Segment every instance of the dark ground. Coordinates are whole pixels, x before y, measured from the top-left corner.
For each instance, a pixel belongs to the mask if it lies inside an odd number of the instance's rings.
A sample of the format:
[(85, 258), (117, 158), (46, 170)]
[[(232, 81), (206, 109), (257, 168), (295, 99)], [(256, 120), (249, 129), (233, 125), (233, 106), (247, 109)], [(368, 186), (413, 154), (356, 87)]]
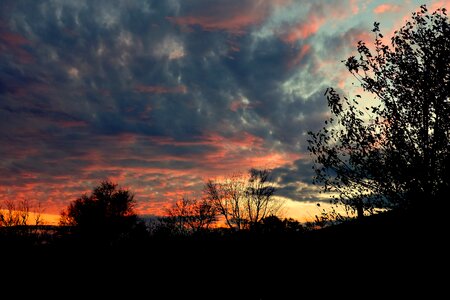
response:
[(320, 299), (335, 296), (361, 299), (383, 297), (404, 299), (409, 295), (434, 299), (433, 295), (447, 288), (442, 282), (447, 281), (449, 253), (447, 244), (448, 236), (444, 220), (435, 220), (414, 214), (390, 212), (298, 235), (254, 235), (246, 234), (223, 237), (212, 236), (183, 239), (170, 239), (150, 240), (133, 246), (129, 245), (115, 248), (75, 244), (70, 242), (56, 243), (35, 247), (18, 243), (16, 245), (0, 240), (2, 258), (0, 266), (3, 276), (3, 285), (21, 282), (26, 286), (35, 285), (48, 291), (60, 288), (71, 295), (111, 295), (120, 299), (124, 292), (126, 300), (137, 294), (153, 299), (301, 299), (311, 295)]

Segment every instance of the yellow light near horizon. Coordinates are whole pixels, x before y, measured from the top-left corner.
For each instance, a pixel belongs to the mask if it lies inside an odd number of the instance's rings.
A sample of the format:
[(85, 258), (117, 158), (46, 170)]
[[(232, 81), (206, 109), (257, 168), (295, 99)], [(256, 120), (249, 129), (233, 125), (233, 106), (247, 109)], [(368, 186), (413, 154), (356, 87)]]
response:
[[(47, 214), (43, 213), (40, 217), (42, 218), (42, 223), (45, 225), (58, 225), (60, 220), (60, 215), (56, 214)], [(32, 225), (34, 220), (35, 220), (32, 215), (33, 214), (30, 214), (31, 223)]]
[[(301, 222), (315, 221), (315, 215), (320, 216), (324, 208), (329, 213), (332, 209), (332, 204), (325, 202), (320, 202), (320, 206), (321, 207), (317, 206), (317, 202), (306, 202), (294, 201), (290, 199), (284, 199), (284, 213), (283, 217), (296, 219)], [(341, 206), (335, 207), (336, 211), (340, 213), (345, 214), (345, 209)]]
[[(39, 223), (42, 225), (59, 225), (60, 215), (55, 214), (41, 213), (39, 217)], [(27, 221), (27, 225), (35, 225), (36, 223), (37, 214), (34, 212), (29, 212)], [(5, 210), (0, 210), (3, 214), (7, 214), (9, 212)], [(18, 211), (14, 211), (11, 213), (15, 214), (19, 214), (22, 212)]]

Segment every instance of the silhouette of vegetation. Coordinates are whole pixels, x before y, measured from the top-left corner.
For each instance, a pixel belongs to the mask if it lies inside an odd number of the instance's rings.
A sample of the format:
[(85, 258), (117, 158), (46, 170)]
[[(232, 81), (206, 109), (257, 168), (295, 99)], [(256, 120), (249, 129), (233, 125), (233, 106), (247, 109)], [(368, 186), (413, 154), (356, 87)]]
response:
[(450, 100), (449, 96), (450, 68), (450, 25), (445, 9), (438, 9), (430, 14), (425, 6), (421, 6), (420, 11), (412, 14), (412, 19), (395, 33), (389, 45), (385, 44), (379, 28), (379, 23), (375, 23), (373, 31), (375, 35), (373, 51), (362, 41), (358, 42), (358, 55), (347, 59), (344, 64), (357, 81), (364, 92), (353, 97), (342, 97), (334, 88), (328, 88), (326, 94), (332, 115), (325, 123), (325, 127), (316, 133), (310, 132), (309, 149), (315, 159), (315, 183), (323, 184), (323, 191), (332, 193), (332, 198), (335, 203), (342, 203), (362, 217), (364, 212), (372, 212), (378, 208), (410, 208), (423, 202), (444, 204), (446, 196), (450, 191)]
[[(6, 201), (0, 208), (0, 252), (2, 256), (3, 286), (16, 286), (18, 281), (24, 286), (60, 286), (71, 292), (128, 295), (134, 291), (174, 298), (180, 293), (180, 298), (287, 299), (298, 297), (309, 290), (324, 297), (323, 290), (330, 290), (336, 298), (336, 291), (350, 285), (359, 296), (359, 287), (373, 291), (388, 286), (389, 291), (383, 291), (384, 297), (397, 289), (402, 296), (414, 284), (413, 292), (417, 294), (419, 287), (425, 287), (427, 296), (440, 285), (438, 268), (444, 265), (448, 256), (446, 242), (447, 227), (435, 222), (423, 222), (422, 216), (403, 209), (394, 209), (362, 218), (347, 218), (335, 210), (323, 211), (314, 221), (306, 224), (279, 216), (282, 203), (275, 198), (275, 187), (270, 178), (270, 170), (250, 170), (249, 174), (234, 175), (219, 181), (210, 180), (205, 185), (203, 198), (183, 198), (168, 209), (165, 217), (149, 217), (147, 227), (136, 215), (134, 194), (109, 181), (102, 182), (88, 195), (84, 195), (72, 202), (61, 216), (61, 226), (41, 225), (40, 205), (33, 219), (28, 201)], [(335, 90), (327, 89), (328, 101), (334, 115), (320, 132), (311, 135), (310, 149), (316, 158), (316, 182), (324, 183), (324, 190), (336, 193), (335, 201), (357, 211), (360, 216), (379, 207), (410, 207), (420, 200), (434, 201), (441, 206), (448, 191), (450, 163), (448, 158), (449, 110), (448, 85), (449, 79), (448, 22), (443, 9), (430, 16), (423, 7), (410, 24), (398, 32), (391, 48), (385, 48), (376, 24), (376, 54), (371, 56), (363, 43), (359, 44), (360, 57), (347, 60), (347, 68), (359, 79), (364, 90), (375, 95), (377, 99), (360, 100), (341, 98)], [(27, 276), (33, 285), (23, 280)], [(333, 282), (342, 285), (334, 289)], [(437, 219), (447, 220), (436, 213)], [(30, 219), (37, 224), (30, 227)]]
[(217, 221), (218, 214), (216, 209), (210, 202), (205, 199), (200, 200), (193, 198), (183, 197), (182, 199), (173, 204), (173, 206), (167, 209), (168, 220), (165, 221), (168, 222), (173, 223), (174, 228), (180, 233), (186, 232), (200, 232), (209, 229), (212, 224)]
[(99, 186), (95, 187), (90, 195), (83, 195), (71, 203), (67, 209), (61, 213), (61, 225), (73, 226), (77, 234), (92, 241), (111, 243), (117, 243), (131, 238), (135, 232), (143, 231), (143, 224), (138, 218), (134, 210), (135, 203), (134, 196), (131, 192), (118, 187), (118, 185), (109, 181), (103, 181)]
[(305, 229), (300, 222), (294, 219), (290, 218), (281, 219), (275, 215), (271, 215), (266, 217), (261, 220), (260, 231), (264, 234), (277, 235), (290, 234), (295, 233), (293, 234), (304, 233)]
[(224, 217), (226, 225), (231, 229), (238, 230), (255, 228), (266, 216), (273, 215), (277, 215), (280, 211), (282, 204), (278, 199), (274, 198), (275, 188), (270, 179), (270, 170), (266, 169), (263, 170), (251, 169), (247, 177), (242, 174), (233, 175), (221, 181), (217, 181), (209, 180), (205, 185), (204, 192), (206, 198), (219, 213)]
[(4, 201), (4, 207), (0, 206), (0, 226), (5, 226), (7, 227), (23, 225), (27, 225), (29, 220), (30, 212), (30, 205), (29, 201), (25, 199), (20, 201), (16, 204), (16, 202), (9, 200)]
[[(309, 224), (302, 224), (295, 220), (280, 218), (281, 203), (274, 197), (275, 189), (268, 170), (253, 170), (247, 175), (236, 175), (220, 181), (207, 181), (204, 197), (196, 199), (183, 198), (169, 209), (166, 217), (149, 216), (147, 226), (137, 218), (134, 208), (135, 202), (133, 194), (108, 181), (103, 182), (88, 195), (84, 195), (72, 202), (62, 215), (61, 223), (68, 226), (22, 225), (26, 214), (19, 201), (2, 207), (2, 222), (20, 225), (0, 226), (0, 251), (2, 255), (3, 285), (8, 287), (8, 280), (16, 285), (18, 281), (28, 286), (28, 282), (20, 280), (27, 271), (31, 271), (29, 279), (38, 287), (53, 285), (85, 294), (98, 292), (130, 295), (134, 291), (163, 295), (167, 298), (176, 298), (176, 292), (180, 293), (180, 298), (289, 299), (310, 290), (323, 296), (323, 290), (330, 290), (336, 298), (336, 291), (350, 283), (351, 288), (360, 288), (376, 290), (388, 285), (389, 291), (382, 291), (387, 295), (397, 288), (402, 296), (412, 286), (426, 287), (427, 295), (436, 288), (440, 274), (435, 267), (443, 266), (447, 258), (446, 247), (446, 226), (420, 218), (409, 210), (395, 209), (361, 218), (342, 219), (338, 211), (324, 212)], [(388, 140), (401, 130), (393, 131), (398, 117), (389, 119), (390, 126), (384, 126), (380, 115), (380, 121), (363, 118), (358, 122), (368, 127), (375, 126), (379, 132), (378, 141), (369, 143), (369, 158), (352, 154), (350, 150), (364, 150), (364, 144), (346, 149), (336, 134), (326, 138), (316, 134), (319, 141), (327, 142), (329, 148), (315, 144), (319, 161), (329, 157), (329, 177), (340, 176), (342, 189), (350, 189), (358, 177), (344, 177), (363, 174), (361, 183), (381, 185), (379, 189), (370, 190), (360, 198), (364, 209), (371, 209), (374, 201), (386, 202), (392, 207), (409, 205), (407, 198), (414, 190), (408, 190), (407, 173), (415, 168), (399, 159), (400, 166), (406, 165), (412, 169), (391, 170), (396, 156), (410, 159), (410, 164), (420, 162), (421, 144), (415, 146), (416, 156), (408, 156), (399, 145), (406, 142)], [(370, 132), (359, 131), (357, 125), (350, 126), (352, 114), (343, 113), (352, 104), (356, 112), (360, 107), (351, 101), (342, 101), (338, 96), (339, 117), (348, 119), (342, 123), (334, 121), (332, 129), (355, 132), (348, 134), (349, 138), (370, 136)], [(442, 165), (432, 172), (439, 173), (441, 181), (435, 183), (432, 196), (441, 203), (448, 179), (448, 165)], [(380, 160), (379, 168), (388, 175), (385, 183), (362, 167), (376, 165), (374, 156)], [(342, 160), (357, 171), (344, 174), (330, 162)], [(389, 194), (381, 194), (392, 185), (404, 201), (394, 201)], [(438, 147), (437, 160), (446, 163), (444, 150), (431, 143), (430, 148)], [(347, 205), (356, 208), (358, 199), (349, 194)], [(429, 131), (432, 141), (440, 129)], [(412, 183), (423, 184), (422, 176)], [(395, 88), (391, 82), (383, 91)], [(436, 123), (438, 112), (430, 116)], [(319, 152), (333, 148), (333, 142), (336, 149), (330, 152)], [(413, 123), (407, 129), (412, 131), (415, 127)], [(426, 286), (427, 280), (432, 281), (432, 286)], [(388, 110), (383, 104), (378, 110)], [(333, 282), (342, 285), (334, 289)], [(427, 90), (433, 94), (438, 88)], [(424, 113), (417, 107), (417, 115)], [(212, 226), (216, 219), (219, 226)], [(364, 163), (355, 161), (359, 157)]]

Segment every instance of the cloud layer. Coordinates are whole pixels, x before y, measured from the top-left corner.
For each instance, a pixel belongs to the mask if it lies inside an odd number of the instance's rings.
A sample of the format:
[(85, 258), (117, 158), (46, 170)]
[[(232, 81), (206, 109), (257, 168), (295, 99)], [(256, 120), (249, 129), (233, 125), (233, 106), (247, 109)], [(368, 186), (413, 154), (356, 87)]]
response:
[(109, 178), (134, 191), (142, 213), (159, 213), (164, 204), (184, 194), (200, 193), (204, 180), (255, 167), (273, 167), (281, 196), (300, 201), (318, 201), (317, 188), (311, 185), (311, 161), (306, 149), (306, 132), (320, 127), (328, 114), (323, 92), (328, 85), (344, 87), (347, 79), (345, 69), (339, 62), (349, 56), (357, 41), (370, 31), (372, 20), (384, 20), (389, 26), (418, 6), (415, 0), (400, 8), (402, 1), (387, 5), (379, 1), (234, 0), (164, 1), (119, 0), (111, 1), (63, 0), (33, 1), (7, 0), (0, 3), (0, 151), (1, 158), (0, 199), (26, 199), (44, 202), (48, 212), (57, 213), (83, 192), (87, 192), (101, 180)]

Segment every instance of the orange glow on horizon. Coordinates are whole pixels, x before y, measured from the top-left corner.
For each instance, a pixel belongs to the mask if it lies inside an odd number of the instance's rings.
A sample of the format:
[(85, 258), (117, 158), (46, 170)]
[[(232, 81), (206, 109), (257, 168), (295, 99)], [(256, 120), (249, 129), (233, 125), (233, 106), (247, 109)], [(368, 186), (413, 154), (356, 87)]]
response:
[[(38, 217), (39, 219), (39, 225), (58, 225), (60, 220), (60, 215), (58, 214), (40, 213), (40, 214), (31, 211), (28, 216), (27, 223), (27, 225), (36, 225), (36, 221)], [(7, 214), (8, 212), (4, 209), (0, 210), (3, 214)], [(11, 213), (15, 214), (19, 214), (22, 212), (18, 211), (14, 211)]]

